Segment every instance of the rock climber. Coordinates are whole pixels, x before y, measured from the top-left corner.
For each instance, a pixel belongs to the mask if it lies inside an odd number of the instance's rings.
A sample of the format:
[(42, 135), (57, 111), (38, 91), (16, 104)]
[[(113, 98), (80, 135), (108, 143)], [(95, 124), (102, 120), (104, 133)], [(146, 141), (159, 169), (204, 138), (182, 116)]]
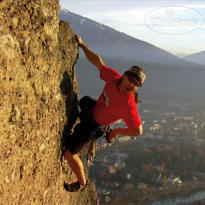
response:
[(81, 111), (80, 116), (81, 122), (77, 124), (73, 132), (69, 137), (65, 147), (64, 156), (68, 161), (71, 168), (77, 177), (77, 182), (69, 184), (65, 183), (64, 186), (66, 190), (71, 192), (85, 189), (87, 183), (82, 162), (78, 155), (78, 154), (89, 141), (91, 137), (96, 139), (102, 136), (106, 131), (107, 126), (120, 119), (124, 121), (127, 127), (125, 128), (117, 128), (109, 131), (109, 134), (106, 138), (110, 144), (114, 142), (118, 135), (131, 136), (135, 136), (142, 135), (142, 123), (138, 111), (136, 103), (138, 100), (138, 95), (134, 93), (142, 86), (146, 78), (146, 71), (141, 67), (137, 66), (133, 66), (122, 75), (115, 70), (105, 65), (101, 57), (86, 46), (81, 37), (75, 34), (76, 39), (80, 48), (82, 49), (86, 56), (87, 60), (95, 66), (99, 70), (101, 79), (106, 82), (105, 86), (100, 96), (97, 101), (94, 100), (89, 97), (83, 97), (80, 101), (80, 105)]

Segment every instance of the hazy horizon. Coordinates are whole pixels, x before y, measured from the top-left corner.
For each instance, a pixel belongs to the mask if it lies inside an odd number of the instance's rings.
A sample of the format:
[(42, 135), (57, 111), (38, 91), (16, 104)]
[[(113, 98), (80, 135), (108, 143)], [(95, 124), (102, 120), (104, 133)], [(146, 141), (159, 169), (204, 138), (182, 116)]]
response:
[(91, 19), (125, 33), (138, 39), (145, 41), (174, 54), (180, 57), (204, 51), (205, 39), (204, 33), (205, 29), (204, 18), (205, 20), (205, 3), (198, 1), (193, 2), (188, 0), (182, 1), (148, 1), (123, 1), (113, 0), (109, 1), (105, 0), (97, 1), (93, 0), (89, 1), (80, 0), (76, 1), (70, 0), (60, 0), (60, 4), (61, 8), (65, 8), (69, 11)]

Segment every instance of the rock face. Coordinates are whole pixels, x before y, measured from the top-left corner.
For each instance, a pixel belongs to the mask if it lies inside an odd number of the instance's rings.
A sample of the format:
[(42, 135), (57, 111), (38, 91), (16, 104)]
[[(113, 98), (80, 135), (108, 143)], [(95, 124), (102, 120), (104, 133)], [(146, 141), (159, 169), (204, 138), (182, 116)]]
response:
[(64, 190), (63, 185), (64, 181), (69, 182), (76, 180), (74, 174), (72, 173), (66, 160), (61, 158), (61, 152), (66, 135), (71, 129), (76, 120), (77, 112), (78, 87), (75, 72), (75, 63), (77, 59), (78, 53), (77, 45), (68, 23), (64, 22), (59, 22), (58, 15), (60, 9), (58, 0), (0, 0), (0, 7), (0, 98), (0, 204), (59, 204), (74, 205), (78, 204), (83, 205), (94, 204), (96, 196), (94, 185), (91, 184), (86, 191), (77, 193), (68, 193)]

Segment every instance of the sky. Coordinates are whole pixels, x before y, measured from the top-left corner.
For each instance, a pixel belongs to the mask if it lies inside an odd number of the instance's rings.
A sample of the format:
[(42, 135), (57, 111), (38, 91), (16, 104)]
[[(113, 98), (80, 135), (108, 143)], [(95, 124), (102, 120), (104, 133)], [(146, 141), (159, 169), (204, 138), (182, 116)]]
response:
[(165, 0), (92, 0), (60, 0), (60, 6), (72, 12), (96, 21), (110, 27), (134, 37), (152, 44), (160, 48), (168, 51), (180, 57), (202, 51), (205, 51), (205, 0), (171, 0), (173, 1)]

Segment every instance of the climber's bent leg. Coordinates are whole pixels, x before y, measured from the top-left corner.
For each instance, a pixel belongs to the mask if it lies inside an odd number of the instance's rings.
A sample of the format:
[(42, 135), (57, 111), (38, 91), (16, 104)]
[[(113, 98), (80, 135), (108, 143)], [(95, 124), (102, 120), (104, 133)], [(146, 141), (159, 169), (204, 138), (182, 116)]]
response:
[(83, 165), (81, 160), (78, 155), (79, 154), (72, 154), (70, 151), (66, 150), (65, 149), (64, 155), (67, 160), (69, 163), (71, 168), (77, 177), (78, 180), (82, 188), (86, 185), (86, 179), (85, 177)]

